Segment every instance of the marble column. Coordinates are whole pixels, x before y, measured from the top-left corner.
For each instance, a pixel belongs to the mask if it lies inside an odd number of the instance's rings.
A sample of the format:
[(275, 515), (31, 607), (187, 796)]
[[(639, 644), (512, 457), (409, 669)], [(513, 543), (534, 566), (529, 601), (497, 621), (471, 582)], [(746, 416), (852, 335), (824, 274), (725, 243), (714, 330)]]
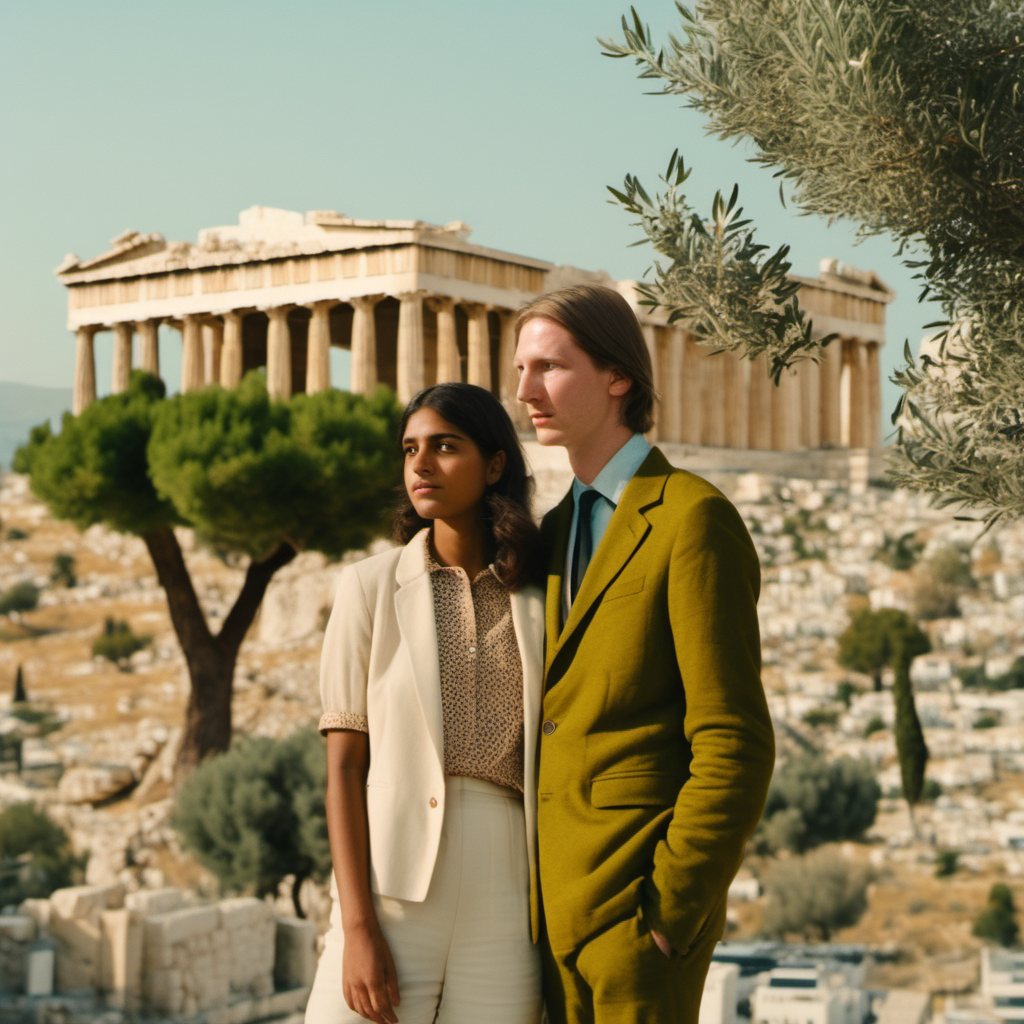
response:
[(354, 312), (351, 333), (350, 391), (354, 394), (370, 394), (376, 388), (378, 381), (374, 310), (377, 303), (382, 299), (383, 295), (356, 296), (349, 300)]
[(881, 372), (879, 363), (880, 347), (878, 343), (870, 342), (865, 345), (866, 364), (865, 369), (865, 410), (866, 422), (864, 436), (865, 446), (873, 450), (880, 449), (882, 444)]
[(140, 341), (139, 368), (159, 376), (159, 321), (155, 319), (148, 319), (137, 323), (136, 328)]
[(241, 380), (243, 364), (243, 314), (237, 311), (228, 311), (223, 316), (223, 340), (219, 376), (220, 385), (227, 388), (237, 387)]
[(99, 325), (80, 326), (76, 331), (75, 371), (73, 397), (73, 412), (77, 417), (96, 397), (96, 386), (94, 344), (94, 335), (100, 329)]
[(113, 350), (111, 388), (111, 393), (120, 393), (128, 390), (132, 361), (134, 324), (130, 322), (118, 322), (113, 325)]
[(330, 364), (330, 311), (338, 303), (334, 300), (325, 300), (312, 303), (312, 315), (308, 330), (307, 349), (306, 394), (311, 394), (329, 389), (331, 385)]
[(819, 363), (808, 358), (797, 364), (797, 379), (800, 385), (801, 401), (801, 430), (800, 447), (814, 449), (821, 447), (821, 400), (821, 368)]
[(865, 393), (864, 380), (867, 360), (864, 344), (855, 338), (843, 339), (843, 361), (840, 385), (841, 411), (841, 444), (846, 447), (857, 448), (867, 446), (864, 434), (865, 420)]
[(726, 352), (716, 358), (723, 362), (722, 375), (724, 387), (721, 400), (725, 419), (724, 430), (724, 442), (727, 447), (735, 449), (746, 449), (748, 445), (750, 402), (750, 377), (751, 365), (749, 360), (741, 358), (736, 352)]
[(707, 359), (703, 347), (699, 346), (692, 335), (684, 329), (675, 328), (677, 339), (672, 347), (680, 349), (680, 361), (683, 371), (679, 376), (678, 405), (680, 409), (678, 435), (681, 442), (698, 445), (702, 443), (703, 415), (704, 365)]
[(463, 304), (468, 317), (467, 364), (467, 381), (491, 391), (491, 373), (490, 342), (487, 315), (487, 306), (482, 304)]
[(270, 398), (276, 400), (289, 399), (292, 394), (291, 365), (291, 342), (288, 321), (288, 314), (293, 307), (287, 305), (268, 308), (266, 312), (269, 318), (267, 338), (267, 387)]
[(658, 329), (651, 323), (641, 323), (641, 328), (650, 358), (652, 371), (652, 382), (656, 396), (653, 411), (653, 424), (646, 436), (653, 443), (663, 436), (662, 430), (663, 418), (662, 402), (660, 398), (661, 392), (661, 373), (659, 363)]
[(842, 356), (843, 342), (839, 339), (835, 339), (822, 350), (822, 358), (819, 371), (820, 387), (820, 444), (824, 447), (837, 447), (843, 444), (841, 433), (841, 381), (843, 360)]
[(750, 367), (748, 429), (747, 447), (758, 450), (772, 450), (772, 409), (775, 386), (768, 372), (768, 359), (762, 354), (752, 362)]
[(461, 381), (461, 360), (457, 342), (454, 308), (455, 304), (453, 298), (437, 296), (428, 300), (429, 306), (437, 315), (437, 360), (436, 383), (444, 382)]
[(397, 397), (402, 403), (407, 402), (424, 387), (425, 369), (424, 364), (423, 291), (402, 293), (398, 297), (400, 302), (397, 343)]
[(200, 316), (193, 314), (187, 314), (182, 319), (181, 329), (183, 345), (181, 379), (181, 392), (186, 393), (201, 389), (204, 384), (204, 366), (201, 330), (202, 326)]
[(518, 374), (514, 365), (516, 344), (515, 325), (518, 314), (512, 310), (500, 310), (499, 363), (499, 398), (514, 423), (524, 425), (527, 421), (524, 415), (526, 409), (516, 398), (518, 387)]
[(778, 451), (794, 451), (800, 446), (801, 426), (801, 406), (799, 384), (794, 370), (788, 369), (783, 371), (778, 385), (774, 387), (772, 397), (772, 449)]
[(709, 348), (705, 350), (704, 371), (704, 386), (702, 390), (702, 398), (704, 422), (702, 432), (703, 444), (719, 448), (725, 446), (725, 410), (724, 399), (726, 386), (725, 363), (726, 355)]
[(224, 326), (220, 319), (212, 319), (204, 322), (202, 329), (204, 361), (204, 380), (206, 386), (218, 384), (220, 380), (220, 369), (222, 357)]

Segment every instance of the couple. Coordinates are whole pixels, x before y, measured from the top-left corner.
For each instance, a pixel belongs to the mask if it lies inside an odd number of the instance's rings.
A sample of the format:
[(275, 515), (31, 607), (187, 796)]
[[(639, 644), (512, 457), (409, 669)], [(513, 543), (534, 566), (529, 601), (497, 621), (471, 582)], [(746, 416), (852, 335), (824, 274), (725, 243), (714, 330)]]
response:
[[(537, 1024), (544, 1004), (552, 1024), (695, 1024), (711, 953), (724, 928), (727, 889), (762, 810), (774, 760), (772, 731), (759, 676), (758, 561), (746, 529), (734, 507), (706, 481), (673, 467), (642, 436), (651, 426), (654, 393), (650, 358), (639, 324), (624, 297), (606, 287), (574, 286), (540, 297), (521, 311), (517, 324), (518, 399), (528, 405), (540, 444), (565, 446), (575, 475), (571, 490), (536, 531), (528, 509), (530, 483), (513, 425), (497, 400), (483, 389), (457, 383), (432, 386), (411, 400), (400, 427), (407, 501), (397, 520), (402, 547), (344, 568), (324, 641), (321, 680), (328, 763), (327, 813), (336, 891), (329, 931), (306, 1013), (307, 1024), (369, 1021), (409, 1024)], [(534, 580), (547, 576), (546, 600)]]

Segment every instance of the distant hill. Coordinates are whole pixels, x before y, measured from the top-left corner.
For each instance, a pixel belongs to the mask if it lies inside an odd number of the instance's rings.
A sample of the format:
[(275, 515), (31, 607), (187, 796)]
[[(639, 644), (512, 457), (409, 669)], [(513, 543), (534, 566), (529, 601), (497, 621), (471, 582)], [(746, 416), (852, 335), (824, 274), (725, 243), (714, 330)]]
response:
[(11, 382), (0, 381), (0, 468), (9, 469), (14, 452), (26, 439), (31, 428), (48, 419), (58, 428), (63, 412), (70, 409), (72, 400), (72, 390), (68, 388), (51, 388)]

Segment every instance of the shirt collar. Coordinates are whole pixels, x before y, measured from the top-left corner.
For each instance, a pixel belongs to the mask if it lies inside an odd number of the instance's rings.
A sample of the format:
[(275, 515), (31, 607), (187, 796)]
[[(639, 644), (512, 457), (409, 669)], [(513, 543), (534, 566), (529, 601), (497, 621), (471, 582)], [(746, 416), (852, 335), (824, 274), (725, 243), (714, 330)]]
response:
[[(466, 573), (458, 566), (445, 566), (438, 562), (432, 554), (429, 540), (432, 530), (428, 527), (420, 531), (409, 543), (414, 544), (421, 543), (426, 570), (429, 574), (440, 573), (456, 573), (468, 578)], [(475, 583), (489, 574), (497, 580), (492, 562), (470, 582)]]
[[(651, 446), (642, 434), (636, 432), (612, 457), (600, 471), (590, 487), (598, 493), (616, 507), (626, 486), (639, 469), (651, 450)], [(574, 477), (572, 490), (575, 503), (579, 496), (588, 487)]]

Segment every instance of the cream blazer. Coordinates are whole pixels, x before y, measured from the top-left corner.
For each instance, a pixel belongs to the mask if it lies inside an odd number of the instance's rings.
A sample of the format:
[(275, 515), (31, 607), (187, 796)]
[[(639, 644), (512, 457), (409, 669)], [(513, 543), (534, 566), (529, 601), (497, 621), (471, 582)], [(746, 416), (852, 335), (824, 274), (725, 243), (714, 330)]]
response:
[[(438, 650), (432, 588), (425, 555), (427, 529), (422, 531), (405, 546), (347, 565), (341, 573), (322, 648), (320, 683), (323, 710), (367, 716), (370, 756), (366, 791), (369, 827), (371, 890), (385, 896), (412, 901), (425, 900), (437, 855), (445, 807), (444, 744)], [(537, 742), (543, 678), (544, 607), (540, 589), (530, 586), (510, 595), (511, 613), (523, 665), (524, 744), (524, 796), (527, 849), (531, 874), (535, 871)]]

